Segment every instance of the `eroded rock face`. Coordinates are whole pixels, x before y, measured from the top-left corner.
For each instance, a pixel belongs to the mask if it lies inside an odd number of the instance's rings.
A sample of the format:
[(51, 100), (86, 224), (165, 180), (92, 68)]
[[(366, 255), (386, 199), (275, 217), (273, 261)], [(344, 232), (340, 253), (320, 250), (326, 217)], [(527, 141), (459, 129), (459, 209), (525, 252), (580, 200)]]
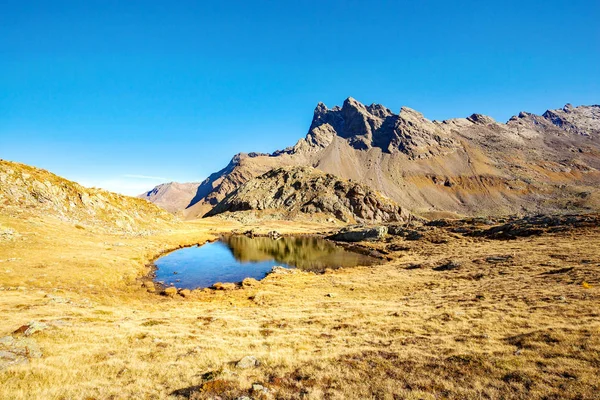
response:
[(425, 158), (444, 151), (450, 151), (458, 145), (443, 129), (425, 118), (422, 114), (407, 107), (403, 107), (398, 115), (380, 104), (373, 104), (367, 107), (351, 97), (346, 99), (342, 107), (335, 107), (330, 110), (321, 102), (315, 110), (312, 123), (306, 138), (300, 141), (291, 149), (290, 153), (297, 153), (305, 151), (314, 151), (328, 146), (336, 136), (347, 140), (352, 147), (358, 150), (366, 150), (376, 147), (387, 153), (402, 152), (412, 158)]
[[(328, 173), (364, 184), (383, 194), (414, 213), (435, 218), (438, 213), (450, 212), (459, 215), (504, 215), (514, 213), (553, 213), (568, 210), (592, 210), (600, 207), (600, 106), (566, 106), (561, 109), (549, 110), (542, 115), (521, 112), (504, 124), (482, 114), (442, 121), (430, 121), (417, 111), (404, 107), (397, 113), (379, 104), (364, 105), (352, 98), (347, 98), (341, 107), (329, 108), (321, 102), (316, 106), (308, 134), (293, 146), (270, 154), (237, 154), (228, 166), (212, 175), (198, 186), (195, 194), (188, 190), (184, 212), (186, 218), (201, 217), (233, 191), (248, 181), (273, 169), (288, 166), (311, 166)], [(156, 196), (147, 198), (158, 203), (160, 199)], [(161, 198), (168, 198), (163, 187)], [(177, 186), (172, 185), (172, 192), (179, 190)]]
[(275, 212), (282, 212), (292, 218), (301, 214), (312, 214), (319, 213), (330, 214), (343, 221), (365, 221), (374, 222), (403, 221), (409, 217), (408, 213), (391, 200), (364, 185), (343, 180), (333, 175), (324, 173), (313, 168), (303, 167), (292, 167), (290, 168), (278, 168), (251, 180), (233, 192), (214, 208), (208, 215), (215, 215), (226, 212), (230, 212), (254, 210), (271, 210)]

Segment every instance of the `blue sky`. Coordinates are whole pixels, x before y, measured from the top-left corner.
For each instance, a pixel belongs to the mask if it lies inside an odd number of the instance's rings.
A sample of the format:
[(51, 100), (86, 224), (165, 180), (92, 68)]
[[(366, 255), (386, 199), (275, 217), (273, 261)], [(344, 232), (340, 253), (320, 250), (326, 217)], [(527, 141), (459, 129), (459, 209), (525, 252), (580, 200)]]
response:
[(271, 151), (291, 145), (306, 134), (316, 103), (323, 100), (330, 107), (351, 96), (365, 103), (379, 102), (397, 112), (403, 104), (420, 111), (433, 120), (483, 113), (503, 121), (522, 110), (539, 113), (567, 104), (600, 104), (600, 1), (505, 1), (499, 2), (395, 1), (240, 1), (218, 2), (188, 1), (3, 1), (0, 5), (0, 157), (38, 166), (79, 182), (131, 194), (139, 193), (164, 180), (196, 181), (223, 167), (236, 152)]

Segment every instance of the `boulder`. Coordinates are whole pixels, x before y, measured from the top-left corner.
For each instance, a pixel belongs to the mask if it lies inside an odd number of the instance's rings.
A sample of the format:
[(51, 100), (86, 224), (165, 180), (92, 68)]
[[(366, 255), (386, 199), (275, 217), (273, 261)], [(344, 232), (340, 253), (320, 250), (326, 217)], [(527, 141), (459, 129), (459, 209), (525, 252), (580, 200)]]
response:
[(326, 238), (333, 240), (338, 241), (350, 242), (371, 241), (375, 241), (382, 240), (386, 236), (388, 231), (386, 226), (367, 227), (363, 226), (354, 226), (352, 227), (347, 227), (342, 229), (335, 234)]
[(254, 368), (260, 365), (260, 362), (256, 357), (252, 356), (245, 356), (236, 363), (236, 367), (242, 369)]
[(156, 290), (154, 283), (151, 281), (145, 281), (141, 284), (144, 289), (145, 287), (147, 291), (151, 293), (154, 293)]
[(178, 292), (177, 288), (173, 287), (169, 287), (163, 290), (162, 294), (172, 298), (176, 296), (178, 293)]
[(235, 290), (237, 287), (238, 286), (234, 283), (224, 283), (218, 282), (213, 285), (212, 286), (213, 289), (220, 290)]
[(260, 283), (259, 281), (253, 278), (245, 278), (242, 282), (242, 286), (245, 287), (254, 287), (259, 285)]
[(18, 328), (14, 333), (21, 333), (25, 336), (30, 336), (40, 331), (42, 331), (49, 328), (49, 325), (43, 322), (35, 321), (31, 321), (31, 322)]

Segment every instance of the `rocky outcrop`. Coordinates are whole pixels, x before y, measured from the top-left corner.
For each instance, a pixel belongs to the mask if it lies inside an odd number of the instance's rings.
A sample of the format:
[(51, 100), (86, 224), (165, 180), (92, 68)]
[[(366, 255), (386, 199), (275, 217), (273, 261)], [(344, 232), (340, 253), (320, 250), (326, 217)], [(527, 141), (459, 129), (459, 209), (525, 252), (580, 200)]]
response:
[(349, 242), (372, 241), (382, 240), (388, 234), (388, 228), (384, 226), (367, 227), (363, 226), (353, 226), (351, 227), (345, 227), (338, 232), (328, 237), (331, 240)]
[(236, 156), (226, 168), (214, 174), (197, 187), (196, 193), (182, 211), (187, 219), (203, 216), (234, 190), (249, 180), (272, 169), (287, 166), (308, 166), (366, 185), (380, 192), (414, 213), (430, 217), (451, 213), (455, 215), (496, 215), (514, 213), (549, 213), (600, 209), (600, 106), (567, 106), (557, 110), (549, 110), (542, 115), (522, 112), (503, 124), (481, 114), (443, 121), (430, 121), (417, 111), (404, 107), (397, 114), (380, 104), (365, 105), (349, 97), (340, 107), (329, 108), (321, 102), (316, 106), (307, 135), (293, 146), (270, 154), (243, 154)]
[(353, 182), (343, 180), (331, 174), (327, 174), (313, 168), (305, 167), (290, 167), (275, 169), (249, 181), (234, 191), (209, 212), (207, 216), (228, 212), (255, 210), (271, 210), (275, 212), (283, 212), (286, 216), (295, 217), (300, 213), (309, 214), (321, 213), (330, 214), (343, 221), (364, 221), (375, 222), (402, 221), (408, 218), (409, 214), (394, 202), (366, 186)]

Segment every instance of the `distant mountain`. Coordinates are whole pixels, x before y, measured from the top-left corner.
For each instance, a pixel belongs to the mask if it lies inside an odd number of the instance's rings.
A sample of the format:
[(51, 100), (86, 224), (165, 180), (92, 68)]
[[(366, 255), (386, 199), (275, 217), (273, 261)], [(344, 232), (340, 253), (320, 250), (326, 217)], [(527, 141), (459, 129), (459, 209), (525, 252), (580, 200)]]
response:
[(0, 160), (0, 212), (5, 215), (18, 215), (22, 218), (25, 213), (54, 218), (80, 226), (113, 233), (138, 233), (143, 230), (157, 229), (164, 223), (174, 222), (175, 218), (163, 209), (140, 199), (110, 192), (100, 189), (90, 189), (60, 177), (45, 170), (14, 162)]
[(158, 204), (160, 197), (172, 197), (171, 203), (181, 205), (170, 210), (182, 212), (186, 218), (202, 217), (241, 184), (274, 168), (285, 166), (308, 166), (367, 185), (394, 200), (404, 208), (421, 215), (449, 212), (465, 215), (479, 215), (600, 209), (600, 105), (574, 107), (568, 104), (562, 109), (546, 111), (543, 116), (522, 112), (503, 124), (481, 114), (443, 121), (430, 121), (417, 111), (403, 106), (398, 114), (379, 104), (366, 106), (352, 98), (347, 98), (341, 107), (328, 108), (322, 103), (317, 104), (308, 134), (293, 146), (270, 154), (237, 154), (226, 168), (212, 175), (199, 185), (189, 184), (184, 194), (177, 194), (178, 184), (172, 183), (140, 196)]
[(345, 180), (310, 167), (287, 167), (273, 169), (262, 175), (251, 179), (233, 191), (206, 215), (210, 216), (228, 212), (251, 211), (268, 211), (272, 214), (278, 214), (283, 219), (295, 219), (304, 215), (322, 214), (347, 222), (403, 222), (409, 218), (409, 214), (393, 201), (365, 185)]

